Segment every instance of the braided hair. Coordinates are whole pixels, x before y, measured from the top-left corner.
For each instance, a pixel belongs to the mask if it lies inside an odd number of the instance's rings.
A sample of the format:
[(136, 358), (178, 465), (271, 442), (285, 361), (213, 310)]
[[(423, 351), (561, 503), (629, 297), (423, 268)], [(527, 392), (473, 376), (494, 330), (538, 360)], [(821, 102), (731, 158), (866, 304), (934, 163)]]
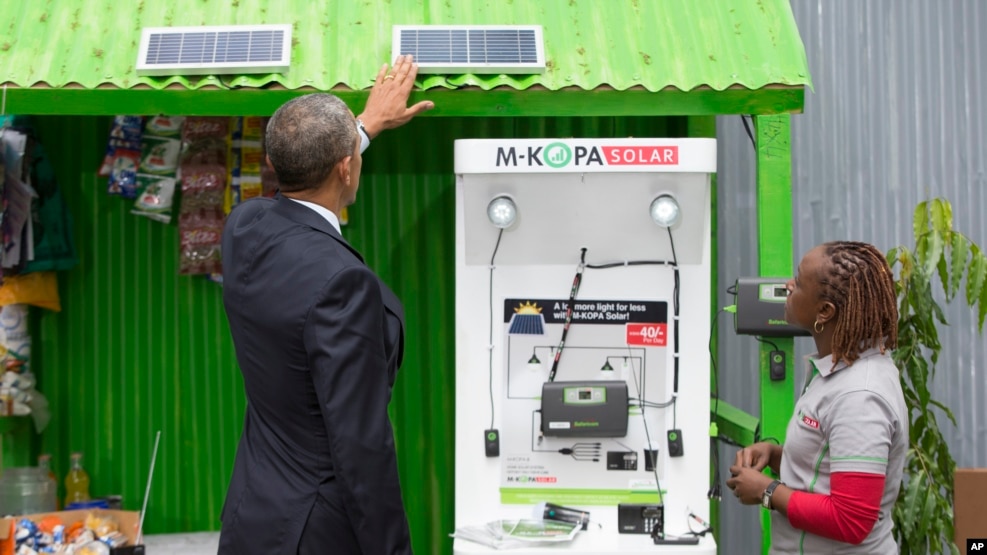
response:
[(824, 254), (830, 259), (821, 281), (822, 288), (821, 297), (836, 306), (836, 323), (831, 346), (834, 360), (843, 360), (848, 366), (859, 358), (860, 352), (869, 348), (894, 349), (897, 345), (897, 328), (898, 320), (897, 299), (891, 270), (883, 254), (870, 244), (852, 241), (836, 241), (823, 244)]

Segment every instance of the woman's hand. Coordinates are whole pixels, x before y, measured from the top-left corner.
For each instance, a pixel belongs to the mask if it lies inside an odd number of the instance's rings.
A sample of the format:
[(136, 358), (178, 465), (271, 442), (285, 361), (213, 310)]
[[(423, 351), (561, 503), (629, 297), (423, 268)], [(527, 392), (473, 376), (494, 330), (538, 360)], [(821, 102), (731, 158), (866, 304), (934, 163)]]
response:
[(736, 464), (729, 469), (733, 476), (725, 482), (741, 503), (747, 505), (754, 505), (761, 504), (763, 494), (768, 485), (772, 482), (772, 478), (753, 468), (740, 466)]
[(759, 472), (768, 466), (777, 473), (780, 469), (780, 465), (782, 449), (781, 446), (765, 442), (759, 442), (747, 447), (742, 448), (737, 454), (735, 458), (734, 466), (746, 468), (751, 468)]

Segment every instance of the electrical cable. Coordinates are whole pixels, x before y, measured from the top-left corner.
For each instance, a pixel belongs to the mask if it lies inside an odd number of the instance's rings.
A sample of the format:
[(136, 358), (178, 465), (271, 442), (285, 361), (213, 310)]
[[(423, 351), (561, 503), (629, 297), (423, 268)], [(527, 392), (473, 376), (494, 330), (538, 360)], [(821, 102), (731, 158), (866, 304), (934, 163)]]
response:
[(711, 438), (710, 443), (710, 454), (713, 466), (713, 472), (712, 483), (707, 492), (707, 498), (721, 500), (722, 498), (720, 486), (721, 477), (719, 465), (719, 457), (718, 448), (715, 440), (719, 438)]
[[(726, 311), (721, 308), (712, 319), (708, 341), (708, 348), (713, 376), (712, 379), (714, 390), (712, 396), (714, 400), (713, 419), (714, 424), (718, 416), (719, 398), (720, 400), (719, 391), (718, 370), (716, 362), (716, 355), (713, 351), (713, 346), (712, 341), (714, 333), (718, 326), (719, 316)], [(713, 471), (712, 482), (707, 493), (707, 498), (721, 500), (722, 498), (721, 487), (721, 479), (719, 455), (719, 451), (717, 441), (721, 441), (722, 436), (717, 435), (710, 437), (710, 455), (713, 462)], [(729, 287), (726, 293), (730, 293)]]
[[(674, 282), (673, 297), (673, 362), (674, 366), (673, 371), (673, 398), (677, 398), (678, 390), (680, 353), (679, 348), (680, 294), (680, 275), (673, 235), (670, 226), (667, 229), (672, 256), (672, 262)], [(677, 429), (677, 406), (673, 404), (673, 429)]]
[[(690, 534), (699, 537), (704, 536), (711, 531), (711, 525), (707, 522), (687, 509), (687, 526)], [(703, 528), (701, 531), (695, 531), (692, 527), (692, 522), (693, 520), (699, 523)]]
[(760, 342), (769, 345), (776, 351), (780, 350), (776, 344), (771, 341), (755, 336), (755, 339)]
[(751, 116), (740, 115), (746, 132), (751, 142), (753, 148), (756, 150), (756, 141), (754, 137), (750, 126), (746, 118)]
[(631, 407), (638, 406), (642, 405), (651, 408), (666, 408), (674, 405), (676, 403), (674, 398), (666, 402), (660, 403), (651, 402), (636, 398), (632, 398), (627, 399), (630, 401), (637, 401), (637, 403), (629, 403), (628, 406)]
[(713, 409), (714, 420), (718, 415), (719, 393), (718, 370), (716, 360), (716, 355), (713, 351), (713, 346), (712, 341), (714, 333), (718, 326), (718, 317), (726, 311), (721, 308), (714, 317), (711, 324), (708, 342), (708, 349), (710, 356), (711, 368), (713, 375), (713, 380), (714, 392), (712, 396), (714, 400), (714, 411)]
[(585, 265), (585, 257), (587, 249), (585, 247), (581, 249), (580, 261), (574, 278), (566, 313), (561, 339), (553, 361), (553, 364), (549, 374), (548, 382), (554, 382), (562, 352), (564, 348), (567, 335), (571, 325), (572, 317), (574, 310), (574, 301), (581, 283), (582, 275)]
[(495, 406), (493, 390), (493, 334), (494, 320), (493, 289), (494, 261), (497, 254), (504, 230), (502, 227), (498, 233), (497, 239), (491, 257), (489, 268), (489, 327), (488, 350), (488, 387), (490, 402), (490, 408), (491, 420), (490, 429), (494, 429), (495, 415)]
[(597, 264), (587, 264), (586, 267), (592, 269), (607, 269), (621, 267), (644, 265), (673, 265), (672, 262), (660, 260), (640, 260), (638, 261), (633, 261), (613, 262)]
[[(660, 484), (660, 481), (657, 469), (657, 462), (655, 457), (656, 449), (654, 449), (650, 438), (650, 434), (647, 421), (645, 414), (645, 405), (643, 400), (640, 400), (638, 404), (640, 409), (648, 448), (646, 454), (651, 464), (656, 483), (656, 490), (658, 494), (658, 504), (663, 505), (663, 495)], [(632, 369), (632, 373), (639, 396), (643, 395), (638, 382), (636, 372), (633, 366), (634, 360), (631, 361)], [(676, 400), (675, 396), (668, 402), (674, 406)]]

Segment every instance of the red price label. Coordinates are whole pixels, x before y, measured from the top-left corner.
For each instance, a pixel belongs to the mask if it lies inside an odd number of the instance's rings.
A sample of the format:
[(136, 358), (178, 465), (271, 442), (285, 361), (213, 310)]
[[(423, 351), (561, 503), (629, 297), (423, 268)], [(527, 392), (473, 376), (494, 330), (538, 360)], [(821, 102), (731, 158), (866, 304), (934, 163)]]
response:
[(667, 324), (663, 323), (628, 323), (626, 326), (626, 344), (631, 345), (654, 346), (667, 346)]

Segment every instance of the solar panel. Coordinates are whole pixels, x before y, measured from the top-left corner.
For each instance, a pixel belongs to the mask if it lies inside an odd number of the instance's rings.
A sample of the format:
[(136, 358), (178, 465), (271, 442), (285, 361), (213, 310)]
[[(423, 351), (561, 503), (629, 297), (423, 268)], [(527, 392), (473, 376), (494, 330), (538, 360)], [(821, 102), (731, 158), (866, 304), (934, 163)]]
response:
[(291, 25), (253, 25), (249, 26), (176, 27), (144, 28), (138, 57), (137, 70), (138, 75), (211, 74), (236, 73), (269, 73), (286, 71), (290, 65)]
[(432, 26), (394, 26), (393, 57), (409, 54), (413, 55), (421, 73), (542, 73), (545, 66), (541, 26)]
[(512, 314), (508, 334), (531, 335), (544, 335), (544, 317), (540, 314)]

